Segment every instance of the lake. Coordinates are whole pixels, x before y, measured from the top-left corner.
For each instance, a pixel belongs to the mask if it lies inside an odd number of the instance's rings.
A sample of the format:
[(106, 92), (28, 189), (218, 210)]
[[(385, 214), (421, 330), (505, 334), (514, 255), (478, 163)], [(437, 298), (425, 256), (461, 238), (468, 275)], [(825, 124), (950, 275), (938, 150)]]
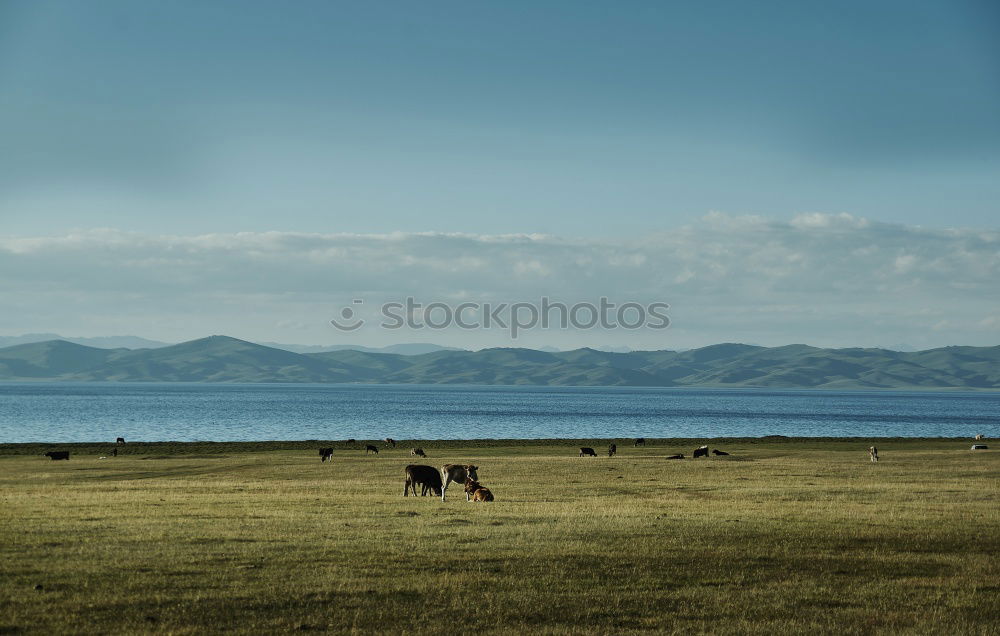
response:
[(0, 383), (0, 443), (113, 441), (118, 435), (136, 441), (216, 441), (378, 439), (389, 437), (401, 439), (707, 437), (813, 436), (888, 437), (972, 437), (979, 432), (992, 439), (1000, 435), (1000, 392), (842, 392), (801, 390), (584, 387), (541, 387), (417, 385), (190, 384), (182, 383)]

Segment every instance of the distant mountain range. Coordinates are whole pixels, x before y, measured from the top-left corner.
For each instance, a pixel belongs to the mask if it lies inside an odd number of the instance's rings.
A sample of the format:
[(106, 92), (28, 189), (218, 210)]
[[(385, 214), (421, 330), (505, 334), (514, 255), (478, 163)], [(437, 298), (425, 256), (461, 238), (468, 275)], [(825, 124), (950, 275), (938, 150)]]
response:
[(686, 351), (634, 351), (626, 353), (603, 352), (587, 348), (561, 352), (513, 348), (486, 349), (481, 351), (441, 350), (415, 355), (361, 351), (349, 349), (314, 353), (298, 353), (223, 336), (211, 337), (153, 349), (98, 348), (57, 340), (0, 348), (0, 381), (240, 382), (385, 383), (699, 387), (755, 387), (844, 389), (877, 388), (881, 389), (1000, 388), (1000, 347), (948, 347), (916, 352), (900, 352), (881, 349), (825, 349), (801, 345), (767, 347), (739, 344), (722, 344)]
[(62, 340), (73, 343), (98, 348), (127, 348), (131, 349), (148, 348), (156, 348), (170, 346), (171, 343), (156, 341), (134, 336), (82, 337), (66, 337), (51, 333), (33, 333), (19, 336), (0, 336), (0, 347), (7, 347), (20, 344), (26, 344), (56, 340)]
[[(131, 349), (170, 347), (172, 343), (151, 340), (135, 336), (83, 337), (66, 337), (50, 333), (34, 333), (20, 336), (0, 336), (0, 347), (60, 340), (76, 344), (105, 349), (126, 348)], [(314, 353), (344, 350), (353, 350), (377, 353), (395, 353), (403, 355), (416, 355), (436, 351), (461, 349), (428, 343), (404, 343), (375, 348), (358, 345), (304, 345), (263, 342), (264, 346), (300, 353)]]
[(418, 355), (438, 351), (459, 351), (463, 349), (438, 345), (430, 343), (404, 343), (375, 348), (356, 345), (292, 345), (268, 342), (258, 343), (266, 346), (298, 353), (317, 353), (349, 350), (373, 353), (389, 353), (403, 355)]

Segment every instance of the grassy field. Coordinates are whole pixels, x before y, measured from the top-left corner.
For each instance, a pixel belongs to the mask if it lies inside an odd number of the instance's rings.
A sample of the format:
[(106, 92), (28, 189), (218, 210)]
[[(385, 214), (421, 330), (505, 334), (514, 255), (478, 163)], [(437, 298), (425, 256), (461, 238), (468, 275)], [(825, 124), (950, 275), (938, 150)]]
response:
[[(732, 456), (668, 462), (664, 455), (693, 450), (700, 440), (653, 440), (643, 449), (619, 439), (618, 457), (578, 458), (572, 442), (539, 441), (421, 442), (430, 457), (418, 463), (474, 462), (498, 500), (491, 504), (468, 504), (457, 487), (448, 499), (402, 497), (403, 471), (412, 441), (374, 457), (339, 442), (332, 463), (322, 464), (315, 451), (323, 442), (128, 444), (118, 457), (107, 457), (109, 445), (65, 445), (74, 455), (68, 463), (40, 457), (51, 445), (0, 445), (0, 633), (277, 633), (307, 630), (368, 633), (634, 633), (830, 633), (997, 634), (1000, 620), (1000, 456), (993, 451), (970, 452), (971, 440), (879, 440), (881, 462), (869, 463), (864, 440), (777, 439), (710, 441)], [(586, 441), (602, 452), (608, 442)]]

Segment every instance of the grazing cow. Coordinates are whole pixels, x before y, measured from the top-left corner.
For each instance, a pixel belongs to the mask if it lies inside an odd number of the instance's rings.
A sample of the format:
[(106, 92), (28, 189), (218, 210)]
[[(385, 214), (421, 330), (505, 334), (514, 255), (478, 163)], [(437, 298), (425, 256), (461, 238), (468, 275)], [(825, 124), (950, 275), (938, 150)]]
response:
[(980, 441), (984, 439), (984, 438), (983, 434), (978, 434), (974, 437), (976, 441)]
[(873, 446), (869, 448), (870, 462), (878, 462), (879, 460), (877, 447)]
[(684, 454), (674, 454), (676, 455), (667, 456), (666, 459), (674, 460), (677, 459), (683, 459), (685, 458)]
[(446, 500), (446, 491), (450, 483), (459, 483), (464, 484), (467, 479), (478, 480), (478, 473), (477, 475), (478, 466), (471, 465), (447, 464), (442, 467), (441, 471), (443, 482), (443, 486), (441, 492), (442, 501)]
[(384, 439), (385, 444), (394, 448), (396, 447), (396, 443), (394, 439), (388, 437)]
[(706, 446), (702, 446), (694, 450), (693, 454), (693, 458), (708, 457), (709, 449), (707, 445)]
[(588, 456), (592, 456), (597, 457), (596, 453), (593, 448), (587, 447), (580, 447), (579, 452), (579, 457)]
[(617, 448), (616, 444), (612, 443), (609, 447), (608, 450), (608, 455), (609, 457), (613, 457), (616, 453), (617, 452)]
[(120, 444), (123, 445), (126, 443), (124, 438), (122, 437), (117, 437), (116, 442), (116, 444)]
[(711, 451), (714, 455), (719, 456), (728, 456), (731, 455), (727, 452), (721, 451), (717, 449), (714, 449)]
[(971, 450), (988, 450), (988, 446), (984, 444), (974, 444), (971, 448)]
[(410, 452), (412, 456), (416, 456), (425, 457), (427, 456), (422, 448), (413, 448)]
[(483, 486), (477, 481), (468, 478), (465, 483), (465, 491), (467, 495), (467, 501), (471, 497), (471, 501), (475, 502), (479, 501), (484, 502), (490, 502), (494, 501), (494, 497), (491, 491)]
[(645, 438), (636, 438), (634, 441), (634, 447), (641, 446), (645, 446), (646, 441)]
[(370, 453), (374, 453), (374, 454), (378, 455), (379, 451), (377, 447), (369, 444), (370, 445), (366, 445), (366, 455)]
[(70, 456), (70, 451), (51, 451), (43, 454), (53, 460), (69, 460)]
[(332, 447), (323, 448), (319, 449), (319, 453), (322, 463), (332, 459), (333, 449)]
[(425, 465), (408, 465), (405, 469), (404, 496), (408, 496), (408, 489), (412, 489), (413, 495), (417, 497), (416, 487), (417, 483), (421, 485), (421, 496), (425, 496), (429, 489), (436, 496), (441, 494), (442, 488), (441, 474), (434, 467)]

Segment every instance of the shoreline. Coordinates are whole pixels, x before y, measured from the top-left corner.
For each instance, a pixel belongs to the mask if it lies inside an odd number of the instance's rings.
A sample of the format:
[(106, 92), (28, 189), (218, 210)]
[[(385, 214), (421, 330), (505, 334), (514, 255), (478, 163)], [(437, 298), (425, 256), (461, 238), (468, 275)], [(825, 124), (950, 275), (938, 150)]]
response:
[(150, 386), (161, 385), (184, 386), (245, 387), (343, 387), (442, 388), (478, 390), (489, 389), (541, 389), (570, 390), (593, 389), (632, 390), (702, 390), (707, 391), (859, 393), (958, 393), (962, 392), (996, 394), (1000, 393), (1000, 387), (907, 385), (892, 387), (842, 385), (838, 387), (790, 385), (747, 385), (713, 384), (672, 385), (652, 384), (567, 384), (473, 383), (432, 382), (352, 382), (208, 381), (197, 380), (185, 381), (153, 380), (84, 380), (47, 377), (33, 378), (0, 379), (0, 386), (11, 385), (29, 386), (46, 384), (63, 385), (122, 386)]
[[(644, 454), (661, 453), (674, 448), (696, 448), (702, 445), (740, 447), (778, 447), (803, 449), (848, 450), (867, 447), (875, 444), (897, 448), (919, 449), (966, 450), (977, 441), (970, 437), (797, 437), (771, 435), (759, 437), (681, 438), (647, 438), (644, 446), (633, 446), (634, 438), (544, 438), (530, 439), (508, 438), (432, 440), (398, 440), (395, 448), (386, 445), (383, 440), (357, 440), (352, 444), (345, 440), (178, 441), (136, 441), (117, 446), (114, 442), (40, 442), (0, 443), (0, 456), (19, 456), (39, 454), (56, 449), (69, 451), (82, 455), (108, 455), (114, 449), (118, 450), (118, 457), (135, 457), (148, 454), (167, 455), (315, 451), (321, 446), (334, 448), (335, 456), (365, 455), (366, 444), (373, 444), (387, 457), (410, 456), (409, 448), (422, 447), (429, 451), (468, 451), (513, 448), (535, 449), (572, 448), (580, 446), (605, 447), (612, 443), (617, 444), (619, 453), (650, 451)], [(979, 442), (989, 445), (990, 439)]]

